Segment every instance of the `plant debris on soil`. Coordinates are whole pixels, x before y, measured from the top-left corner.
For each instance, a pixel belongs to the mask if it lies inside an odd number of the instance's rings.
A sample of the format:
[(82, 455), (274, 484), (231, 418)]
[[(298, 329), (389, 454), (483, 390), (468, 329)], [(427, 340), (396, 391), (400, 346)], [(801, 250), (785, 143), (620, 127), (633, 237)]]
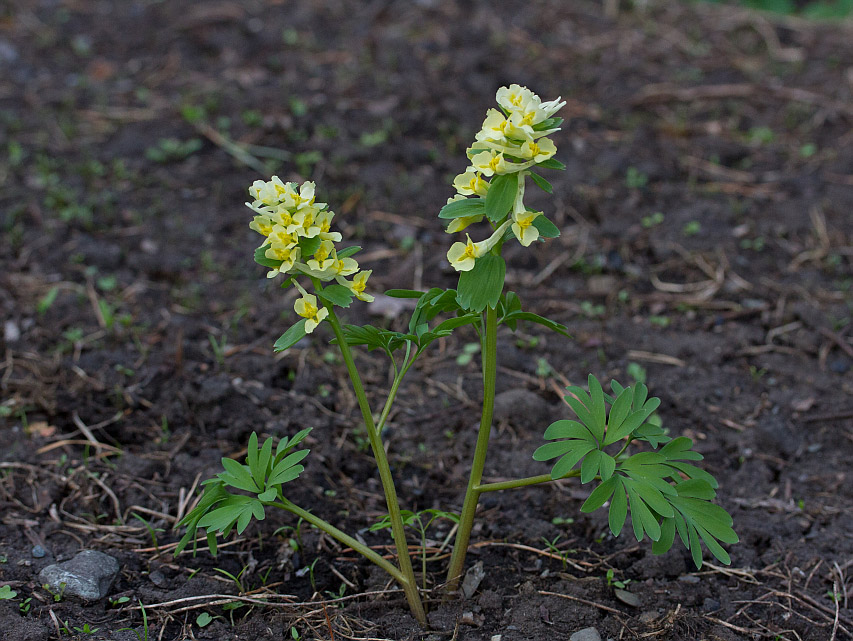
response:
[[(709, 5), (651, 2), (617, 12), (618, 3), (519, 1), (249, 2), (13, 0), (0, 6), (0, 299), (3, 326), (0, 374), (0, 583), (17, 595), (0, 599), (0, 638), (18, 641), (57, 639), (395, 639), (537, 641), (574, 638), (826, 641), (853, 638), (853, 477), (853, 26), (820, 24)], [(239, 457), (252, 431), (279, 438), (313, 426), (306, 468), (290, 499), (392, 555), (388, 533), (367, 531), (386, 511), (346, 372), (324, 327), (290, 350), (274, 356), (272, 343), (292, 322), (292, 302), (251, 258), (259, 237), (248, 228), (247, 189), (254, 179), (314, 180), (345, 238), (365, 247), (359, 264), (373, 271), (371, 289), (453, 287), (456, 279), (444, 257), (451, 240), (436, 217), (498, 87), (516, 82), (549, 99), (564, 96), (566, 125), (554, 138), (567, 171), (549, 174), (555, 193), (540, 204), (563, 232), (557, 240), (507, 250), (507, 281), (528, 309), (568, 325), (572, 341), (531, 325), (499, 333), (498, 400), (485, 481), (546, 473), (531, 457), (550, 421), (572, 416), (561, 400), (564, 387), (587, 379), (646, 380), (669, 434), (690, 436), (721, 484), (717, 499), (733, 516), (741, 542), (730, 547), (732, 565), (694, 567), (682, 547), (654, 557), (649, 542), (609, 536), (606, 513), (578, 512), (589, 491), (574, 479), (483, 496), (467, 564), (482, 569), (458, 598), (429, 597), (430, 630), (416, 625), (399, 590), (369, 563), (285, 514), (272, 514), (222, 546), (216, 559), (204, 551), (171, 556), (180, 534), (172, 529), (224, 457)], [(403, 508), (459, 511), (478, 423), (481, 382), (477, 359), (455, 359), (477, 336), (462, 329), (430, 351), (406, 380), (385, 436)], [(121, 567), (107, 597), (90, 603), (40, 586), (39, 572), (83, 550), (105, 552)], [(348, 322), (404, 326), (400, 301), (381, 297), (348, 309)], [(429, 534), (428, 585), (442, 582), (449, 524), (439, 520)], [(389, 366), (377, 352), (356, 354), (375, 404), (383, 398)]]

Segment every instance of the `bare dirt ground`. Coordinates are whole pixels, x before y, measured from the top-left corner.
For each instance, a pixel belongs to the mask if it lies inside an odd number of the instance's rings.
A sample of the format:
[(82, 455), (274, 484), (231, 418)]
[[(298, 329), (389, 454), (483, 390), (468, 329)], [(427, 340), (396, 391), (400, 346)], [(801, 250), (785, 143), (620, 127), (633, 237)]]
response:
[[(0, 639), (133, 639), (144, 633), (142, 603), (150, 639), (290, 639), (293, 628), (305, 639), (553, 640), (590, 626), (611, 639), (850, 639), (853, 626), (849, 576), (853, 571), (853, 128), (853, 27), (767, 17), (723, 7), (661, 3), (607, 17), (598, 3), (546, 1), (105, 2), (12, 0), (0, 7), (0, 306), (4, 327), (0, 373), (0, 580), (18, 595), (0, 602)], [(213, 559), (207, 553), (170, 555), (179, 536), (172, 528), (200, 481), (218, 471), (221, 456), (239, 456), (252, 430), (279, 437), (312, 425), (311, 455), (292, 499), (377, 546), (390, 541), (366, 530), (385, 510), (345, 372), (325, 334), (274, 357), (271, 344), (290, 323), (291, 303), (250, 258), (259, 238), (250, 230), (245, 188), (256, 178), (314, 179), (345, 238), (358, 242), (374, 290), (454, 286), (438, 212), (498, 86), (523, 83), (547, 99), (564, 96), (567, 124), (555, 138), (568, 171), (551, 176), (556, 196), (540, 201), (563, 235), (530, 251), (508, 252), (508, 282), (529, 309), (569, 325), (573, 341), (530, 327), (500, 333), (498, 420), (485, 473), (488, 481), (548, 471), (530, 458), (549, 422), (571, 415), (559, 399), (566, 381), (646, 378), (669, 433), (694, 438), (740, 536), (729, 568), (709, 563), (697, 573), (682, 548), (654, 558), (647, 543), (606, 533), (606, 514), (578, 512), (587, 492), (571, 481), (484, 497), (468, 563), (483, 562), (486, 576), (471, 599), (430, 602), (431, 630), (419, 629), (398, 593), (369, 564), (282, 514), (254, 525)], [(408, 379), (386, 439), (404, 507), (459, 510), (476, 433), (481, 386), (477, 363), (457, 365), (458, 350), (477, 339), (461, 330), (430, 353)], [(114, 555), (123, 567), (108, 599), (91, 605), (53, 597), (37, 583), (41, 567), (93, 548)], [(387, 380), (387, 364), (373, 352), (357, 354), (378, 403)], [(401, 323), (376, 303), (350, 308), (349, 322)], [(638, 598), (634, 606), (615, 598), (614, 580)], [(428, 566), (429, 583), (441, 583), (442, 562)], [(438, 547), (448, 529), (441, 524), (430, 535)], [(204, 611), (215, 618), (202, 628), (196, 619)], [(218, 569), (240, 576), (241, 589)]]

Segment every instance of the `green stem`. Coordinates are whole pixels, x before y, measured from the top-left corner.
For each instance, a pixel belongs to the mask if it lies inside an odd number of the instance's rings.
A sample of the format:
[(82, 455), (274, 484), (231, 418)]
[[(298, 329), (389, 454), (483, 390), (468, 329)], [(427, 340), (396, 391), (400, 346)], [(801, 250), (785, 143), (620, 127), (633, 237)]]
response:
[[(352, 354), (332, 305), (325, 305), (329, 313), (327, 319), (333, 330), (350, 378), (365, 424), (368, 437), (379, 472), (387, 505), (402, 578), (400, 581), (413, 614), (422, 626), (427, 623), (423, 604), (419, 594), (410, 558), (394, 482), (379, 431), (376, 426)], [(387, 417), (391, 399), (390, 397), (383, 415)], [(400, 381), (394, 380), (398, 386)]]
[(358, 552), (391, 575), (401, 585), (405, 585), (406, 579), (398, 568), (379, 554), (354, 538), (317, 516), (284, 499), (282, 503), (275, 503), (274, 505), (295, 514), (340, 542)]
[(481, 419), (469, 480), (447, 576), (447, 590), (455, 591), (463, 574), (465, 559), (480, 493), (479, 487), (485, 463), (492, 422), (495, 392), (497, 339), (497, 309), (487, 308), (484, 331), (483, 358), (482, 362), (484, 391)]
[(558, 479), (554, 479), (548, 474), (501, 482), (490, 483), (479, 485), (475, 488), (480, 493), (518, 488), (562, 479), (580, 476), (580, 470), (574, 470)]

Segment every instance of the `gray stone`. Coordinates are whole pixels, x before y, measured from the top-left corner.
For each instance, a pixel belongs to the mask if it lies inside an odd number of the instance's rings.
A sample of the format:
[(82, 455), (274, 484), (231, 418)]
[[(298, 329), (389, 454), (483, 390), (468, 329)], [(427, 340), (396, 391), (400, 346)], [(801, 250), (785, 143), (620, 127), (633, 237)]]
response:
[(46, 556), (47, 552), (43, 546), (37, 544), (33, 547), (31, 551), (31, 555), (35, 558), (42, 558)]
[(572, 634), (569, 639), (569, 641), (601, 641), (601, 637), (598, 631), (593, 627), (588, 627)]
[[(114, 558), (101, 552), (90, 550), (86, 550), (79, 553), (71, 560), (61, 563), (47, 566), (39, 574), (39, 583), (48, 585), (53, 592), (58, 593), (62, 592), (64, 596), (73, 596), (88, 601), (96, 601), (106, 596), (120, 569), (118, 561)], [(64, 592), (61, 584), (65, 584)]]

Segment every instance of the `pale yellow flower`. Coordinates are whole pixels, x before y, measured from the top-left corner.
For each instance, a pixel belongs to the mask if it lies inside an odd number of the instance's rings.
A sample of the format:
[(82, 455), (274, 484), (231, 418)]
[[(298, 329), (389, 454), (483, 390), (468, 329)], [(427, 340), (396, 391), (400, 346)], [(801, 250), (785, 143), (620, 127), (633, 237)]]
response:
[(267, 274), (267, 278), (272, 278), (281, 273), (286, 273), (291, 270), (299, 259), (301, 251), (298, 245), (294, 244), (293, 245), (271, 244), (264, 252), (265, 257), (269, 259), (282, 261), (281, 265), (270, 270)]
[(468, 167), (465, 172), (456, 176), (453, 182), (453, 185), (459, 194), (467, 196), (472, 195), (485, 196), (488, 191), (489, 183), (482, 178), (482, 174), (474, 167)]
[(512, 84), (508, 87), (502, 87), (497, 90), (496, 95), (496, 101), (503, 109), (509, 113), (519, 111), (523, 112), (527, 110), (533, 102), (537, 107), (541, 101), (537, 95), (527, 88), (516, 84)]
[(523, 246), (527, 247), (539, 238), (539, 231), (533, 224), (534, 219), (543, 213), (541, 212), (526, 212), (513, 213), (512, 218), (513, 222), (512, 227), (512, 232), (518, 240)]
[(347, 287), (353, 294), (357, 298), (365, 302), (372, 302), (375, 298), (371, 295), (366, 293), (366, 284), (369, 277), (372, 273), (372, 270), (360, 271), (353, 279), (351, 282), (339, 277), (336, 279), (338, 283)]
[(557, 150), (553, 142), (547, 138), (541, 138), (537, 141), (528, 141), (521, 146), (520, 154), (521, 158), (531, 160), (535, 163), (540, 163), (553, 157)]
[(475, 170), (486, 176), (506, 173), (507, 164), (502, 153), (497, 153), (491, 150), (485, 150), (475, 155), (471, 158), (471, 162)]
[(303, 293), (302, 298), (296, 300), (294, 304), (294, 309), (299, 316), (306, 318), (305, 329), (306, 333), (312, 333), (317, 326), (328, 316), (328, 310), (324, 307), (318, 308), (316, 296), (305, 293), (302, 289)]
[(476, 260), (490, 251), (502, 238), (507, 228), (511, 224), (509, 220), (497, 228), (489, 238), (481, 242), (475, 243), (466, 235), (467, 239), (466, 243), (458, 242), (454, 243), (448, 251), (447, 258), (453, 268), (457, 271), (470, 271), (474, 267)]

